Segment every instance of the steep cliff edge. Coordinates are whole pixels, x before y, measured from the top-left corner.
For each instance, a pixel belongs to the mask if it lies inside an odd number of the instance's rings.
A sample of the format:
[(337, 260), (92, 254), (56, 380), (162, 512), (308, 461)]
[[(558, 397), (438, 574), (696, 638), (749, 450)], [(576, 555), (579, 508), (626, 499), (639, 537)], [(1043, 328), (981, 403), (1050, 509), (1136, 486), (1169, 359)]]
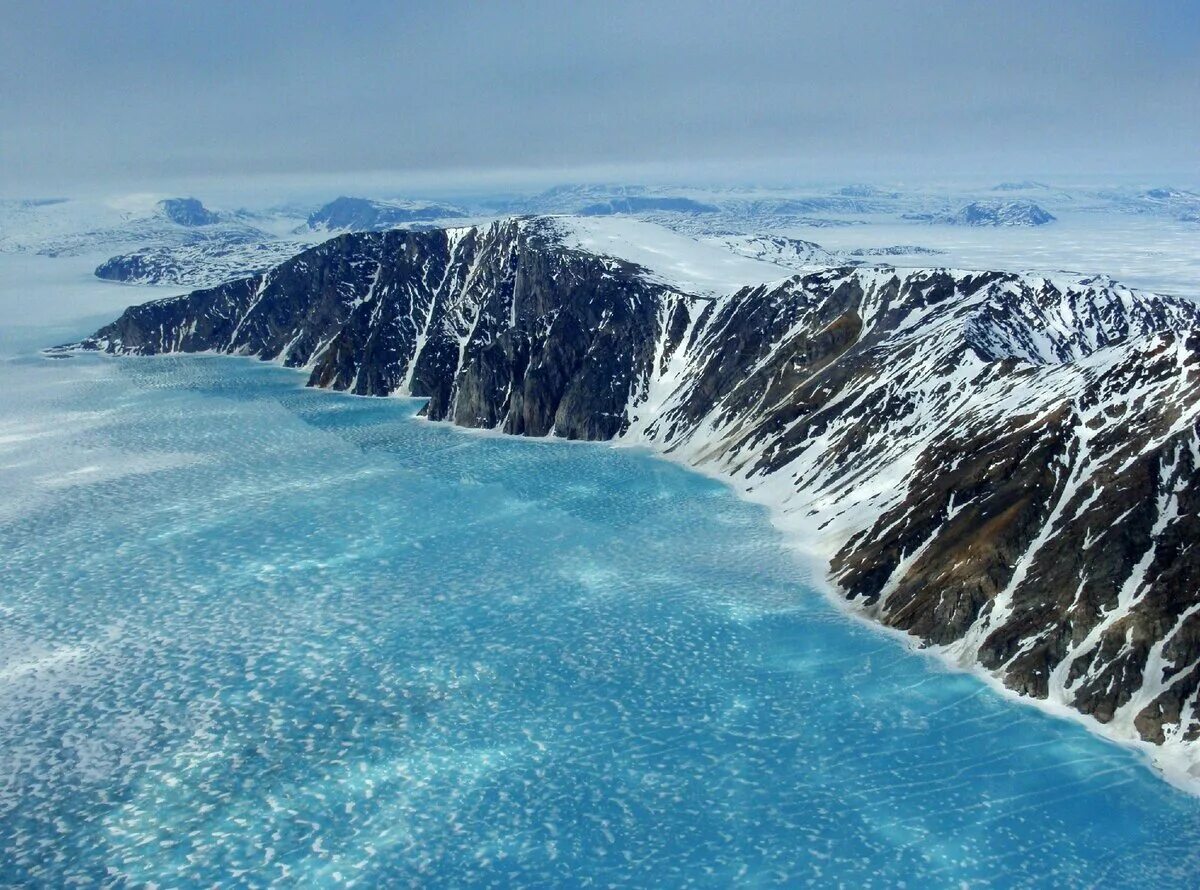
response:
[(572, 247), (555, 220), (521, 219), (479, 228), (343, 235), (260, 275), (131, 309), (80, 345), (113, 353), (216, 352), (251, 355), (308, 370), (310, 384), (367, 395), (408, 394), (426, 398), (429, 418), (525, 435), (642, 442), (732, 480), (745, 494), (770, 504), (828, 563), (832, 578), (855, 608), (967, 665), (978, 666), (1021, 694), (1066, 705), (1095, 719), (1115, 738), (1146, 740), (1180, 763), (1200, 764), (1200, 312), (1187, 301), (1133, 292), (1108, 279), (887, 268), (835, 268), (751, 286), (717, 298), (686, 293), (630, 262)]

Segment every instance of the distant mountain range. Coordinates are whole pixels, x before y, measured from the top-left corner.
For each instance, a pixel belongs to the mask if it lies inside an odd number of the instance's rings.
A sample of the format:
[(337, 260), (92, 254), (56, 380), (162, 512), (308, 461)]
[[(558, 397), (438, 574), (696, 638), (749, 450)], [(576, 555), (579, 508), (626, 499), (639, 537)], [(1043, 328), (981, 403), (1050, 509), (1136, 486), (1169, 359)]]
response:
[(433, 202), (393, 201), (382, 201), (342, 196), (323, 206), (309, 215), (305, 225), (308, 230), (323, 232), (383, 230), (413, 223), (427, 223), (437, 220), (457, 219), (468, 215), (463, 209), (449, 205)]
[[(958, 204), (951, 195), (899, 190), (861, 183), (806, 190), (740, 187), (718, 188), (657, 187), (633, 185), (562, 185), (537, 194), (503, 199), (479, 198), (457, 203), (341, 196), (319, 207), (300, 205), (261, 211), (212, 209), (195, 197), (172, 197), (155, 201), (138, 196), (98, 205), (58, 198), (0, 201), (0, 251), (23, 251), (58, 257), (103, 252), (110, 258), (96, 267), (99, 277), (131, 283), (202, 286), (264, 269), (317, 239), (344, 232), (436, 227), (456, 222), (478, 222), (508, 214), (580, 214), (599, 217), (631, 217), (656, 223), (693, 238), (720, 241), (742, 256), (777, 255), (773, 261), (786, 268), (808, 268), (823, 261), (834, 264), (863, 262), (873, 257), (917, 257), (933, 248), (919, 244), (867, 247), (878, 236), (864, 235), (863, 243), (847, 245), (847, 237), (833, 239), (847, 247), (822, 255), (802, 245), (796, 231), (909, 222), (978, 227), (1025, 227), (1052, 224), (1059, 206), (1077, 214), (1115, 212), (1151, 215), (1190, 226), (1200, 222), (1200, 194), (1177, 187), (1063, 190), (1035, 180), (1016, 180), (991, 186)], [(797, 242), (789, 247), (768, 246), (769, 239)]]
[(923, 257), (939, 255), (943, 251), (914, 245), (896, 245), (838, 251), (825, 248), (815, 242), (775, 235), (757, 236), (717, 236), (706, 239), (711, 243), (716, 243), (739, 255), (771, 263), (789, 269), (803, 269), (843, 265), (858, 265), (883, 257)]
[(224, 214), (212, 211), (195, 198), (168, 198), (134, 208), (61, 199), (34, 201), (0, 202), (0, 251), (37, 253), (46, 256), (73, 256), (107, 249), (140, 247), (172, 247), (214, 242), (226, 244), (269, 241), (274, 239), (244, 214)]
[(659, 211), (683, 213), (716, 213), (721, 208), (682, 197), (646, 197), (633, 196), (612, 198), (606, 201), (588, 204), (578, 209), (578, 214), (585, 216), (620, 214), (632, 214)]
[(1043, 183), (1031, 180), (1023, 180), (1021, 181), (1014, 181), (1002, 182), (993, 187), (993, 191), (1000, 191), (1004, 192), (1013, 191), (1043, 191), (1051, 188)]

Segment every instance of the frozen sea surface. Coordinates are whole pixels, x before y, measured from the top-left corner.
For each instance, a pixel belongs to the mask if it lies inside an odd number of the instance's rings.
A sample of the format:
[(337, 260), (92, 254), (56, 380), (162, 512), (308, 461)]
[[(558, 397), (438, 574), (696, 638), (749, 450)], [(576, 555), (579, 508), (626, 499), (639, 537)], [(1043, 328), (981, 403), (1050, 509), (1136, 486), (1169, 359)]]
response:
[(476, 436), (414, 419), (412, 401), (357, 399), (301, 389), (296, 373), (245, 361), (204, 357), (117, 360), (86, 356), (52, 362), (32, 352), (59, 335), (29, 330), (0, 342), (0, 622), (0, 885), (379, 885), (908, 886), (1195, 886), (1200, 872), (1200, 802), (1159, 781), (1137, 757), (1070, 724), (1013, 703), (845, 617), (812, 590), (759, 509), (739, 502), (718, 484), (634, 451)]

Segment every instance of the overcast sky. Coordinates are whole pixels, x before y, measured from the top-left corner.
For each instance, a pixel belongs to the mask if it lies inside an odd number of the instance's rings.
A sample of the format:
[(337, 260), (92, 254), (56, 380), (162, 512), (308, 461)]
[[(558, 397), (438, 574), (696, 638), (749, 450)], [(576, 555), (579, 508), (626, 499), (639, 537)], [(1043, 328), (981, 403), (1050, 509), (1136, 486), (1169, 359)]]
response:
[(399, 171), (421, 182), (613, 177), (750, 180), (938, 174), (1158, 173), (1200, 177), (1200, 1), (836, 3), (638, 2), (457, 3), (451, 2), (246, 3), (0, 2), (0, 194), (65, 193), (84, 184), (144, 187), (188, 178)]

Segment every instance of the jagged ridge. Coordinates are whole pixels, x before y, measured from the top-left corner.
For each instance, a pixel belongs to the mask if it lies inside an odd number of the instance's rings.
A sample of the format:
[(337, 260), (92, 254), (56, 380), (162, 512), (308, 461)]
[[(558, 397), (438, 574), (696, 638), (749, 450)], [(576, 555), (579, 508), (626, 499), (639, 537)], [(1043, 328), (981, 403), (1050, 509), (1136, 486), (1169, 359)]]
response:
[(1066, 704), (1097, 719), (1116, 737), (1150, 740), (1196, 764), (1200, 721), (1200, 549), (1200, 310), (1185, 301), (1132, 292), (1112, 281), (934, 270), (901, 273), (889, 267), (825, 269), (711, 299), (656, 283), (634, 264), (565, 247), (549, 222), (527, 218), (476, 228), (342, 236), (259, 276), (131, 309), (83, 345), (118, 353), (218, 351), (262, 357), (309, 370), (309, 384), (373, 395), (397, 393), (426, 397), (428, 417), (519, 434), (642, 442), (730, 478), (745, 494), (773, 505), (780, 521), (828, 561), (833, 578), (856, 607), (969, 665), (980, 665), (1017, 692)]

